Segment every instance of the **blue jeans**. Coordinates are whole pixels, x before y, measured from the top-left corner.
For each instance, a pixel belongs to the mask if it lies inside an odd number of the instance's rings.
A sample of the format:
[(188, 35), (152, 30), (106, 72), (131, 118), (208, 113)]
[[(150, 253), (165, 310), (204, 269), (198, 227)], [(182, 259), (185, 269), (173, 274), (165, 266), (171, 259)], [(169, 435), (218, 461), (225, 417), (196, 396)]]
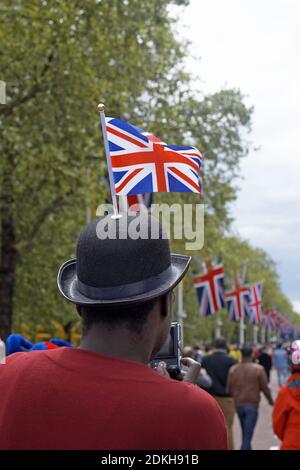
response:
[(285, 384), (287, 380), (289, 375), (289, 371), (288, 368), (276, 368), (278, 380), (278, 384), (279, 388), (284, 384)]
[(253, 435), (254, 429), (257, 421), (258, 415), (258, 407), (255, 405), (245, 405), (237, 407), (237, 413), (240, 421), (242, 432), (242, 441), (241, 450), (251, 450), (251, 442)]

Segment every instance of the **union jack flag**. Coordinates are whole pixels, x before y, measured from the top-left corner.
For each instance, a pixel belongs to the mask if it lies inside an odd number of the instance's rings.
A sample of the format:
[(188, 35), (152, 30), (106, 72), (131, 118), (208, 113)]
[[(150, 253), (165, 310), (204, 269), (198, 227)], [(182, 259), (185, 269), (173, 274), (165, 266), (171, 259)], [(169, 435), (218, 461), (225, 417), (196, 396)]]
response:
[(229, 315), (229, 319), (233, 321), (238, 321), (243, 317), (248, 315), (248, 311), (247, 307), (249, 300), (249, 291), (248, 287), (240, 285), (239, 281), (235, 281), (235, 285), (232, 291), (226, 291), (226, 299), (227, 307)]
[(263, 288), (262, 283), (256, 283), (249, 288), (249, 298), (248, 309), (250, 321), (253, 324), (258, 324), (262, 322), (263, 315), (262, 298), (262, 290)]
[(262, 319), (263, 326), (267, 329), (270, 329), (271, 326), (270, 325), (269, 318), (266, 311), (265, 313), (264, 311)]
[(196, 290), (199, 303), (199, 312), (201, 316), (206, 316), (214, 314), (225, 306), (225, 292), (224, 273), (224, 269), (222, 265), (217, 265), (213, 267), (211, 265), (205, 274), (194, 276), (193, 283)]
[(272, 311), (265, 311), (264, 314), (264, 320), (265, 326), (269, 329), (274, 330), (276, 326), (275, 325), (274, 316), (274, 312)]
[(284, 321), (284, 319), (281, 314), (276, 310), (274, 310), (270, 312), (270, 313), (274, 327), (275, 330), (280, 330), (282, 325)]
[(152, 135), (138, 128), (119, 119), (105, 117), (107, 135), (109, 146), (110, 156), (116, 195), (130, 195), (157, 192), (189, 192), (202, 193), (202, 184), (199, 174), (203, 157), (199, 150), (194, 147), (168, 145)]

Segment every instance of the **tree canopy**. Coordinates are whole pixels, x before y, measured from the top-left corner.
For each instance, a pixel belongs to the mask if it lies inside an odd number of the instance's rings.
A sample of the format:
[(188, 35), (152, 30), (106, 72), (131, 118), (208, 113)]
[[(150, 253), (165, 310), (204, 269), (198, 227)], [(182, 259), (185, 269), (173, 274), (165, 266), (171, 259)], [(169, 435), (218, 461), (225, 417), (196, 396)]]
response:
[[(292, 308), (280, 289), (275, 267), (265, 253), (234, 237), (228, 236), (230, 228), (230, 204), (237, 196), (237, 179), (240, 159), (247, 155), (249, 146), (244, 136), (251, 128), (252, 109), (246, 106), (242, 93), (235, 89), (225, 89), (207, 96), (196, 89), (192, 77), (185, 69), (184, 60), (189, 52), (188, 44), (178, 37), (175, 28), (177, 20), (170, 12), (170, 4), (182, 8), (188, 4), (188, 0), (87, 0), (83, 2), (58, 0), (0, 1), (2, 23), (0, 33), (0, 55), (1, 77), (7, 85), (7, 103), (0, 106), (0, 182), (0, 336), (5, 336), (10, 331), (13, 319), (15, 330), (27, 323), (28, 335), (34, 335), (39, 328), (51, 331), (55, 320), (68, 327), (77, 321), (73, 308), (59, 296), (56, 285), (56, 274), (61, 263), (74, 255), (76, 238), (86, 219), (87, 210), (94, 212), (97, 205), (104, 201), (107, 193), (106, 167), (96, 107), (99, 101), (106, 102), (108, 114), (128, 121), (145, 128), (171, 143), (196, 145), (205, 152), (204, 178), (206, 213), (206, 243), (202, 255), (222, 256), (229, 271), (233, 271), (245, 256), (249, 259), (250, 275), (266, 278), (265, 300), (268, 305), (275, 303), (292, 316)], [(209, 336), (209, 326), (197, 317), (196, 299), (189, 280), (185, 281), (188, 339)], [(196, 195), (158, 195), (157, 201), (196, 202)], [(177, 249), (184, 249), (182, 244), (173, 242)]]

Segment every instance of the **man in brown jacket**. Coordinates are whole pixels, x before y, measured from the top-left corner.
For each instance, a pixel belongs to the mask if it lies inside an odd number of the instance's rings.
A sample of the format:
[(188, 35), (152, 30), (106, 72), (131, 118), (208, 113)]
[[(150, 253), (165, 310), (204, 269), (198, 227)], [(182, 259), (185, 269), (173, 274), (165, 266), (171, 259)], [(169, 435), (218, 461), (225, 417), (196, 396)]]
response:
[(253, 351), (251, 347), (246, 346), (242, 348), (242, 363), (235, 365), (230, 369), (228, 378), (227, 387), (228, 393), (233, 396), (242, 431), (242, 441), (241, 450), (251, 450), (251, 442), (258, 415), (258, 407), (260, 400), (260, 392), (263, 392), (270, 405), (274, 405), (264, 368), (257, 364), (252, 363), (252, 359)]

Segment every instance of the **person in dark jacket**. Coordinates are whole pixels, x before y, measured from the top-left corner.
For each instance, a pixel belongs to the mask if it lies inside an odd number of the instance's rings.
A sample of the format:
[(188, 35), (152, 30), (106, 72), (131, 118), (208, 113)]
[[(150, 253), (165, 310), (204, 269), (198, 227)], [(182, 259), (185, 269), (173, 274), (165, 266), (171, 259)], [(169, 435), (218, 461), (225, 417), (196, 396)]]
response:
[(235, 409), (233, 398), (228, 394), (226, 389), (228, 374), (231, 367), (236, 364), (235, 360), (227, 354), (227, 341), (223, 338), (218, 338), (215, 340), (213, 353), (204, 357), (202, 363), (202, 367), (205, 369), (212, 380), (212, 386), (208, 391), (215, 398), (223, 412), (227, 428), (228, 436), (228, 448), (232, 450), (234, 447), (232, 431)]
[(270, 380), (270, 373), (272, 366), (272, 359), (270, 355), (270, 354), (267, 353), (266, 347), (262, 347), (260, 350), (260, 353), (258, 358), (258, 362), (265, 370), (267, 377), (269, 383)]

